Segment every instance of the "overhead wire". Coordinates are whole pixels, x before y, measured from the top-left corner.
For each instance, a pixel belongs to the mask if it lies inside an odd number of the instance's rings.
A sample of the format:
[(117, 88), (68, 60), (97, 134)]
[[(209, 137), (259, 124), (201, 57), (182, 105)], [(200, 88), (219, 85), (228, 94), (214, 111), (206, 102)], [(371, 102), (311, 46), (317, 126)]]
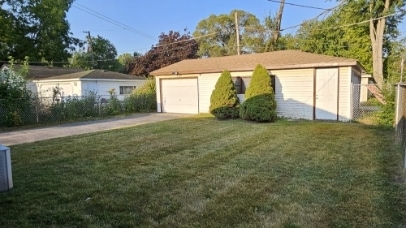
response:
[(122, 28), (139, 35), (150, 39), (153, 40), (157, 40), (157, 39), (153, 37), (153, 36), (139, 30), (133, 28), (120, 22), (109, 17), (96, 11), (85, 6), (79, 3), (75, 2), (74, 1), (73, 7), (74, 7), (82, 11), (92, 15), (100, 19), (105, 21)]
[[(307, 8), (322, 10), (329, 10), (331, 9), (322, 8), (308, 5), (294, 4), (295, 3), (284, 2), (284, 4), (298, 7)], [(281, 1), (273, 0), (268, 0), (269, 2), (280, 3), (281, 3)]]

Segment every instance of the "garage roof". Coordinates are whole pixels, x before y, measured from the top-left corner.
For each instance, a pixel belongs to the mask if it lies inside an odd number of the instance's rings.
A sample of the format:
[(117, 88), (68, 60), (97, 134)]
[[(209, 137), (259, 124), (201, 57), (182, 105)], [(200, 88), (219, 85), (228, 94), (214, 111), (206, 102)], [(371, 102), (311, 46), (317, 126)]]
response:
[[(44, 66), (29, 65), (28, 68), (28, 73), (27, 78), (36, 80), (37, 79), (41, 79), (62, 75), (74, 73), (81, 72), (85, 71), (83, 69), (73, 68), (56, 67)], [(13, 67), (14, 70), (17, 71), (21, 70), (23, 66), (18, 64), (14, 64)], [(2, 69), (7, 68), (5, 69), (9, 68), (9, 64), (3, 64), (1, 68)]]
[(42, 80), (52, 80), (71, 79), (108, 79), (129, 80), (145, 80), (146, 78), (141, 76), (137, 76), (108, 71), (102, 70), (89, 70), (85, 71), (74, 73), (51, 77)]
[(156, 76), (173, 75), (176, 71), (179, 74), (211, 73), (222, 72), (223, 70), (234, 71), (253, 71), (258, 63), (260, 64), (269, 70), (284, 69), (291, 69), (306, 68), (321, 67), (344, 66), (358, 66), (362, 72), (365, 69), (359, 64), (357, 60), (353, 59), (309, 53), (296, 50), (282, 50), (284, 51), (279, 51), (254, 54), (248, 54), (232, 56), (219, 57), (196, 59), (190, 59), (181, 61), (154, 71), (149, 74)]

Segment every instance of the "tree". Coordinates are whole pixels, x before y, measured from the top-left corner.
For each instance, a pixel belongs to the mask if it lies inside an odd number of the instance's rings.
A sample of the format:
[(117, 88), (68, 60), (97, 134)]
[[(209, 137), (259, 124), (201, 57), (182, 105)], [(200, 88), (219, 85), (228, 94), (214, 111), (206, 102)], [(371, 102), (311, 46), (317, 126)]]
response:
[(256, 17), (252, 14), (239, 10), (234, 10), (229, 14), (211, 15), (206, 19), (200, 21), (197, 26), (193, 35), (198, 40), (199, 46), (198, 55), (204, 57), (212, 57), (233, 55), (237, 54), (237, 40), (235, 17), (235, 13), (237, 13), (237, 19), (241, 49), (243, 53), (252, 53), (263, 52), (264, 48), (265, 38), (266, 37), (264, 28)]
[(352, 10), (347, 10), (351, 13), (350, 15), (353, 20), (362, 21), (369, 20), (369, 33), (370, 45), (372, 53), (372, 74), (379, 87), (382, 88), (384, 79), (384, 60), (388, 55), (388, 43), (384, 41), (394, 39), (398, 35), (397, 24), (402, 20), (404, 13), (395, 12), (399, 9), (402, 11), (405, 4), (404, 0), (350, 0), (345, 5), (346, 9), (354, 9)]
[(279, 9), (277, 13), (274, 17), (269, 16), (265, 18), (265, 26), (271, 29), (271, 39), (268, 39), (265, 50), (265, 52), (269, 50), (271, 51), (278, 50), (278, 40), (280, 36), (282, 18), (285, 2), (285, 0), (281, 0), (280, 3)]
[(120, 65), (119, 72), (127, 74), (130, 73), (130, 65), (134, 60), (134, 55), (132, 55), (129, 53), (126, 53), (119, 55), (117, 59)]
[(224, 70), (216, 83), (214, 90), (212, 92), (210, 99), (210, 105), (209, 109), (211, 114), (212, 114), (219, 119), (236, 118), (239, 114), (238, 107), (239, 109), (239, 100), (237, 96), (237, 92), (234, 86), (231, 76), (230, 71)]
[(240, 118), (247, 120), (251, 120), (259, 122), (271, 122), (276, 120), (276, 103), (273, 90), (271, 84), (270, 76), (267, 70), (262, 66), (258, 64), (255, 69), (253, 73), (251, 81), (245, 93), (245, 100), (240, 108)]
[(72, 59), (72, 66), (85, 69), (101, 69), (106, 70), (115, 71), (119, 70), (120, 66), (118, 60), (116, 59), (117, 53), (115, 46), (108, 40), (98, 35), (97, 37), (92, 37), (88, 40), (88, 44), (89, 48), (88, 48), (87, 52), (75, 52)]
[(0, 35), (0, 57), (2, 61), (6, 60), (8, 56), (12, 56), (17, 60), (23, 61), (25, 56), (29, 56), (33, 61), (62, 62), (66, 61), (71, 56), (70, 51), (74, 49), (74, 45), (80, 44), (78, 39), (71, 37), (71, 35), (68, 21), (66, 19), (66, 14), (74, 0), (4, 0), (0, 2), (0, 22), (2, 25), (2, 31)]
[(158, 44), (152, 47), (148, 52), (141, 56), (135, 57), (133, 62), (130, 66), (130, 71), (132, 75), (146, 76), (147, 77), (151, 71), (161, 68), (180, 61), (186, 59), (190, 59), (197, 58), (197, 54), (198, 46), (197, 42), (191, 37), (189, 32), (185, 29), (182, 35), (178, 32), (171, 31), (167, 34), (162, 33), (160, 34)]

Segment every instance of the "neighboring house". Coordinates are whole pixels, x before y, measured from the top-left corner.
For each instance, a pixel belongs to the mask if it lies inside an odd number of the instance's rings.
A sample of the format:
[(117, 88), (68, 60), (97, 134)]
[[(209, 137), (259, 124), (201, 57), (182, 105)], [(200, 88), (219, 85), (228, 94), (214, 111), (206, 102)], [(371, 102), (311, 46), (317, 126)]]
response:
[(126, 95), (130, 94), (132, 90), (142, 85), (147, 80), (143, 77), (130, 75), (102, 70), (89, 70), (75, 73), (62, 75), (33, 81), (36, 85), (40, 97), (52, 97), (54, 88), (58, 87), (61, 93), (60, 96), (64, 97), (73, 96), (84, 96), (90, 93), (96, 93), (96, 95), (107, 99), (110, 96), (109, 91), (113, 90), (119, 99), (123, 99)]
[(157, 112), (186, 113), (209, 113), (210, 97), (215, 85), (223, 70), (230, 71), (239, 95), (240, 101), (244, 101), (244, 94), (256, 65), (260, 64), (268, 70), (271, 77), (277, 103), (277, 115), (295, 119), (324, 120), (331, 120), (348, 121), (352, 119), (353, 109), (359, 102), (360, 94), (352, 94), (352, 84), (360, 84), (364, 69), (357, 60), (310, 53), (294, 50), (279, 51), (256, 54), (185, 60), (151, 72), (156, 79), (157, 103)]
[[(42, 66), (29, 65), (28, 68), (28, 74), (26, 75), (27, 83), (27, 89), (31, 90), (33, 93), (37, 93), (39, 91), (37, 91), (35, 83), (33, 83), (33, 80), (37, 80), (51, 77), (56, 76), (73, 73), (84, 71), (83, 69), (71, 68), (56, 67)], [(10, 66), (7, 64), (3, 64), (0, 69), (0, 71), (3, 71), (10, 70)], [(13, 64), (13, 70), (17, 71), (21, 70), (22, 66), (22, 65), (15, 64), (14, 66)]]

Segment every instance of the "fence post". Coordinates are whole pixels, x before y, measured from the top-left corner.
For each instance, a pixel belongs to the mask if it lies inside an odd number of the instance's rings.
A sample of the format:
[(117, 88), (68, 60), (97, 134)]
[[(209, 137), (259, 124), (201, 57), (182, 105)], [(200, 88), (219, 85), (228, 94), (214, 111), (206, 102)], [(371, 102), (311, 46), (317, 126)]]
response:
[[(401, 88), (399, 83), (397, 84), (396, 97), (396, 102), (395, 119), (395, 129), (396, 133), (399, 133), (400, 117), (399, 119), (400, 113), (399, 114), (400, 110), (400, 88)], [(398, 136), (399, 138), (399, 135)]]

